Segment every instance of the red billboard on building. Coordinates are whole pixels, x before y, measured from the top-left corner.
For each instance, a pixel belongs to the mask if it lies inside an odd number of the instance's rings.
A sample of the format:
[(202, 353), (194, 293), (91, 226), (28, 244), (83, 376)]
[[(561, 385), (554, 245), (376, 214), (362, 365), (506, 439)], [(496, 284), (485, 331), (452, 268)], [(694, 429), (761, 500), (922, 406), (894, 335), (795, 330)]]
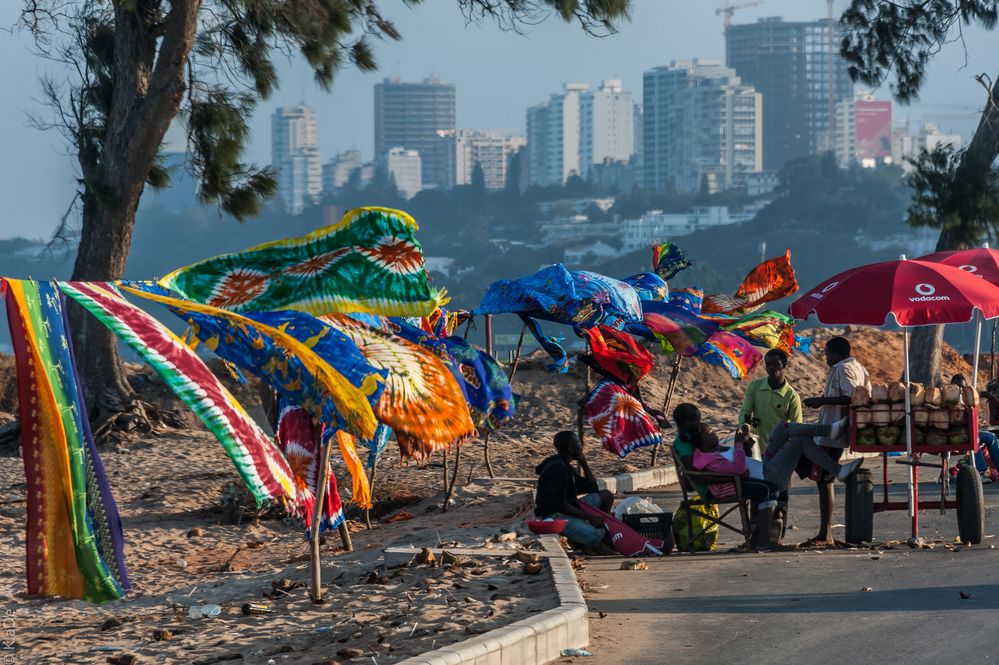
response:
[(855, 104), (855, 151), (857, 161), (863, 164), (880, 163), (891, 157), (892, 149), (892, 103), (888, 101), (880, 101), (858, 100)]

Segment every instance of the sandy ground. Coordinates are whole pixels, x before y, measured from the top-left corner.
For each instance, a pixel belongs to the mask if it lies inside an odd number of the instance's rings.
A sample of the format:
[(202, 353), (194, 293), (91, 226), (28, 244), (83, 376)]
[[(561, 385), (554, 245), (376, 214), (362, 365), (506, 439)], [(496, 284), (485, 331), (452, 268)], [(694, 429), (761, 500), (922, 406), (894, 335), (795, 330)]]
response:
[[(226, 523), (218, 508), (223, 491), (239, 478), (217, 442), (202, 429), (167, 430), (121, 444), (102, 455), (124, 522), (127, 545), (126, 560), (134, 587), (124, 600), (101, 608), (83, 602), (25, 598), (23, 580), (25, 489), (21, 459), (9, 454), (0, 458), (0, 596), (4, 609), (17, 613), (16, 643), (22, 662), (105, 662), (108, 656), (137, 653), (141, 662), (218, 662), (223, 656), (249, 662), (390, 662), (515, 621), (554, 604), (547, 575), (529, 578), (503, 560), (470, 568), (387, 571), (379, 568), (380, 549), (390, 544), (425, 546), (444, 542), (470, 546), (517, 547), (518, 543), (498, 541), (500, 532), (521, 527), (530, 510), (535, 466), (551, 452), (550, 441), (556, 431), (575, 428), (575, 402), (585, 393), (585, 370), (557, 376), (546, 373), (542, 358), (528, 358), (519, 366), (514, 387), (520, 398), (517, 421), (490, 438), (492, 468), (501, 481), (474, 481), (486, 474), (481, 440), (464, 444), (453, 507), (442, 512), (443, 466), (439, 457), (427, 466), (401, 465), (393, 444), (380, 463), (374, 491), (373, 529), (351, 521), (355, 553), (341, 553), (337, 537), (330, 537), (323, 552), (329, 603), (315, 607), (299, 583), (308, 581), (306, 544), (298, 527), (278, 518), (256, 520), (250, 511), (241, 524)], [(721, 370), (696, 361), (685, 362), (673, 402), (695, 401), (715, 427), (733, 430), (744, 387)], [(878, 382), (900, 374), (901, 342), (899, 335), (867, 330), (849, 333), (858, 355)], [(787, 377), (803, 397), (820, 394), (826, 369), (820, 347), (832, 332), (820, 330), (812, 355), (798, 354), (791, 363)], [(623, 461), (597, 447), (591, 431), (587, 433), (587, 452), (597, 476), (648, 467), (650, 450), (637, 451)], [(17, 413), (9, 358), (0, 358), (0, 413)], [(647, 402), (662, 405), (666, 367), (661, 365), (642, 383)], [(201, 603), (222, 605), (222, 615), (207, 619), (188, 619), (188, 606)], [(275, 613), (244, 617), (239, 609), (245, 602), (263, 602)], [(971, 372), (963, 360), (948, 349), (944, 373)], [(340, 462), (333, 466), (346, 500), (349, 477)], [(157, 641), (153, 631), (171, 631), (172, 639)], [(153, 382), (146, 370), (138, 372), (135, 381)], [(91, 651), (101, 647), (122, 647), (120, 652)], [(272, 585), (296, 587), (275, 594)], [(529, 547), (532, 539), (524, 537), (518, 546)]]

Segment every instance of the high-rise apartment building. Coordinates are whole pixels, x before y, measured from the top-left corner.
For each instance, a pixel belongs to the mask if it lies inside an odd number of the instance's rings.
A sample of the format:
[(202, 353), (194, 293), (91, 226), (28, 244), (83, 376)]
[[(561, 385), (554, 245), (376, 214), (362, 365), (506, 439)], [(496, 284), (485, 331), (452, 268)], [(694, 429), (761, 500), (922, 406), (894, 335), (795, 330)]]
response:
[(599, 89), (585, 92), (580, 96), (580, 122), (579, 150), (580, 175), (588, 179), (593, 166), (599, 164), (629, 161), (634, 153), (635, 140), (634, 113), (635, 109), (632, 93), (623, 91), (621, 80), (604, 80)]
[(495, 132), (472, 130), (458, 130), (444, 134), (448, 147), (447, 154), (450, 160), (449, 169), (449, 186), (470, 185), (476, 165), (482, 167), (486, 189), (498, 190), (506, 188), (509, 164), (512, 156), (528, 142), (524, 136), (503, 136)]
[(305, 207), (318, 201), (322, 188), (322, 174), (316, 140), (315, 117), (313, 110), (305, 105), (279, 107), (272, 116), (272, 166), (276, 173), (279, 192), (287, 212), (294, 214), (300, 214)]
[(642, 157), (644, 186), (648, 189), (693, 192), (706, 187), (710, 191), (718, 191), (745, 184), (747, 176), (762, 169), (763, 162), (761, 96), (754, 88), (742, 84), (734, 71), (715, 60), (698, 59), (691, 61), (674, 61), (669, 67), (657, 67), (643, 74), (643, 146)]
[(388, 151), (386, 159), (386, 168), (389, 175), (393, 180), (400, 195), (406, 199), (410, 199), (422, 190), (422, 160), (418, 151), (395, 147)]
[(340, 153), (332, 160), (322, 166), (323, 195), (332, 195), (338, 193), (349, 181), (353, 173), (364, 166), (360, 150), (352, 149)]
[(571, 83), (563, 86), (563, 91), (552, 95), (548, 102), (528, 109), (527, 118), (528, 179), (530, 184), (539, 186), (562, 185), (572, 175), (581, 175), (580, 162), (580, 97), (590, 89), (587, 84)]
[(763, 97), (763, 115), (764, 167), (768, 170), (779, 170), (785, 163), (829, 148), (830, 131), (837, 102), (853, 99), (853, 86), (848, 74), (848, 66), (839, 53), (839, 44), (842, 36), (839, 29), (825, 20), (806, 22), (785, 22), (779, 17), (761, 19), (755, 23), (730, 26), (726, 32), (726, 65), (733, 68), (744, 84), (753, 86)]
[(377, 162), (385, 164), (390, 149), (398, 147), (416, 151), (421, 155), (423, 188), (446, 188), (448, 184), (448, 165), (447, 146), (442, 134), (456, 130), (456, 90), (454, 84), (430, 78), (418, 83), (401, 82), (398, 78), (387, 78), (381, 83), (376, 84), (374, 94), (375, 126), (375, 154)]
[(856, 164), (866, 168), (873, 168), (879, 164), (893, 163), (893, 143), (892, 102), (875, 100), (871, 94), (866, 92), (857, 95), (855, 99), (837, 103), (834, 119), (833, 140), (832, 148), (839, 166), (843, 168)]

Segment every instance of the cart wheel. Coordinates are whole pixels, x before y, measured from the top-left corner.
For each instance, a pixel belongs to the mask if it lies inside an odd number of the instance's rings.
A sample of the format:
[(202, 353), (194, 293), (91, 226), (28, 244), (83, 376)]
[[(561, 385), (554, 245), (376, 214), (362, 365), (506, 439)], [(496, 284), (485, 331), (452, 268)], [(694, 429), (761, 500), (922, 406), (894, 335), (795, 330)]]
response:
[(874, 485), (871, 473), (868, 469), (859, 469), (847, 478), (845, 506), (846, 518), (846, 531), (845, 538), (848, 543), (855, 544), (873, 541), (873, 495)]
[(980, 544), (983, 538), (984, 526), (984, 498), (982, 480), (973, 463), (959, 467), (956, 485), (957, 514), (958, 518), (959, 534), (961, 541), (972, 544)]

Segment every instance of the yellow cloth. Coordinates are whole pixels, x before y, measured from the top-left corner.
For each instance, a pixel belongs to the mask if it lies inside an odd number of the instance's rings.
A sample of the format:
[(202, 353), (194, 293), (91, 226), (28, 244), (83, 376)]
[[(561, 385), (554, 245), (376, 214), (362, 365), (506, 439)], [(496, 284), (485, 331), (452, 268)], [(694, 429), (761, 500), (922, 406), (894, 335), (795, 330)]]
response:
[(348, 433), (341, 430), (336, 433), (337, 439), (344, 462), (352, 478), (352, 501), (362, 508), (372, 508), (372, 500), (370, 488), (363, 464), (356, 452), (356, 439)]

